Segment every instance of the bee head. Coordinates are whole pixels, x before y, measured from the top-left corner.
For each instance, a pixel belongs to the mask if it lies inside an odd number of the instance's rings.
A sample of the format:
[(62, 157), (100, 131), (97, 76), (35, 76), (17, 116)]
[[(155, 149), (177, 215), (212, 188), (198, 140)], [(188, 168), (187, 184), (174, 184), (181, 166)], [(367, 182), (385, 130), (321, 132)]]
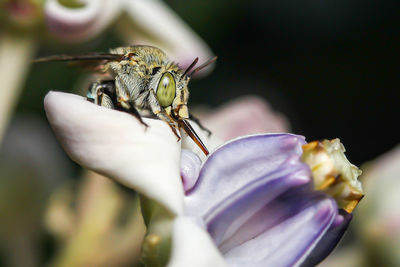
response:
[(179, 118), (186, 119), (189, 117), (187, 106), (188, 98), (189, 97), (188, 84), (192, 75), (215, 61), (217, 57), (214, 57), (192, 71), (193, 67), (197, 64), (198, 58), (195, 59), (186, 70), (182, 73), (176, 65), (171, 65), (165, 68), (157, 68), (154, 73), (155, 68), (153, 68), (153, 81), (156, 95), (157, 99), (162, 107), (163, 107), (170, 116), (173, 111), (173, 115)]
[(179, 69), (165, 68), (161, 68), (159, 72), (155, 73), (150, 83), (150, 88), (154, 88), (154, 92), (159, 103), (166, 111), (169, 116), (173, 111), (173, 115), (180, 118), (188, 118), (188, 113), (183, 111), (187, 109), (186, 105), (187, 103), (189, 94), (187, 86), (190, 80), (190, 77), (182, 77), (182, 73), (179, 72)]

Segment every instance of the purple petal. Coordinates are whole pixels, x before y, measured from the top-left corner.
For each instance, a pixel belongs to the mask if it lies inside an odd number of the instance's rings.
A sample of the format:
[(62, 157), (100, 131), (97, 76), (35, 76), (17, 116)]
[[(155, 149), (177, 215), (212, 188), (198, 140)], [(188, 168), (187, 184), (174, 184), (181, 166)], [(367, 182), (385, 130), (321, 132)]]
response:
[(312, 189), (309, 167), (301, 162), (291, 162), (291, 164), (286, 164), (285, 167), (258, 179), (231, 195), (217, 206), (208, 212), (204, 217), (208, 230), (220, 249), (224, 252), (253, 238), (289, 217), (293, 213), (293, 209), (299, 205), (290, 206), (282, 203), (276, 200), (280, 195), (289, 190), (295, 188), (300, 192), (304, 189)]
[(186, 214), (197, 216), (202, 216), (228, 196), (261, 177), (265, 177), (269, 173), (274, 171), (282, 165), (290, 161), (298, 161), (302, 153), (301, 145), (305, 144), (304, 137), (288, 134), (263, 134), (244, 137), (232, 141), (222, 146), (209, 156), (202, 169), (198, 180), (194, 188), (188, 194), (185, 198)]
[(183, 182), (183, 186), (185, 191), (186, 192), (193, 188), (198, 178), (200, 170), (201, 161), (197, 155), (189, 150), (183, 149), (181, 152), (181, 177)]
[(314, 248), (306, 259), (301, 265), (302, 267), (311, 266), (315, 266), (328, 256), (336, 246), (342, 237), (346, 230), (352, 218), (352, 214), (347, 213), (344, 209), (340, 209), (338, 214), (329, 229), (323, 237)]
[[(275, 211), (280, 213), (282, 209), (284, 213), (279, 215), (284, 217), (290, 215), (288, 217), (256, 237), (240, 245), (233, 248), (224, 254), (229, 266), (292, 266), (301, 263), (304, 258), (319, 242), (334, 220), (337, 214), (337, 206), (334, 200), (321, 195), (291, 195), (287, 194), (278, 201), (273, 203), (276, 207)], [(269, 216), (276, 216), (274, 213)]]

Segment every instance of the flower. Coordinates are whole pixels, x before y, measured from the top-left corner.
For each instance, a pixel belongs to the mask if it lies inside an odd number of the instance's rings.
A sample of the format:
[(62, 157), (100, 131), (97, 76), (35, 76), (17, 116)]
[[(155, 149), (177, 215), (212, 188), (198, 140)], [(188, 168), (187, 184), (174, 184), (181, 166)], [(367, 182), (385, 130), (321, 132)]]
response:
[[(80, 97), (62, 93), (50, 92), (45, 99), (46, 114), (51, 125), (64, 148), (73, 160), (86, 167), (121, 182), (161, 205), (164, 209), (150, 212), (143, 210), (149, 233), (145, 243), (147, 252), (165, 244), (158, 233), (164, 229), (172, 232), (172, 250), (168, 266), (210, 266), (242, 266), (246, 264), (253, 266), (285, 266), (317, 263), (329, 253), (340, 239), (351, 217), (344, 211), (339, 212), (335, 199), (322, 192), (315, 191), (309, 166), (302, 161), (304, 138), (290, 134), (258, 134), (235, 139), (217, 148), (211, 147), (214, 151), (200, 167), (201, 161), (190, 151), (180, 153), (181, 146), (164, 122), (151, 119), (144, 119), (150, 126), (147, 130), (131, 115), (97, 106), (85, 101)], [(200, 129), (195, 128), (205, 143), (209, 141)]]
[[(195, 184), (186, 190), (185, 203), (185, 214), (200, 219), (230, 266), (292, 266), (304, 262), (307, 256), (312, 255), (313, 259), (307, 259), (310, 266), (315, 264), (328, 255), (337, 243), (351, 218), (344, 210), (339, 214), (335, 200), (320, 192), (314, 190), (309, 166), (301, 161), (302, 147), (305, 143), (303, 137), (287, 134), (262, 134), (240, 138), (227, 143), (216, 150), (202, 166), (197, 181), (193, 182), (197, 178), (197, 173), (188, 173), (186, 165), (197, 165), (188, 151), (182, 154), (182, 175), (184, 184)], [(323, 244), (318, 243), (325, 238)]]

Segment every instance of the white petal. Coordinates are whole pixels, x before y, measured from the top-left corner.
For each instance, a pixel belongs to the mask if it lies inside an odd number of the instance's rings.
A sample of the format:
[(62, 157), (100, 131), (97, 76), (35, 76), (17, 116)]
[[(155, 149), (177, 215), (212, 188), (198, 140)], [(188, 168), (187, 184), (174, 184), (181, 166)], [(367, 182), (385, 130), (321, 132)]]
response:
[[(156, 46), (162, 49), (169, 55), (171, 59), (177, 61), (182, 67), (186, 67), (191, 64), (197, 56), (200, 64), (211, 58), (213, 54), (209, 48), (202, 39), (185, 24), (168, 6), (161, 1), (155, 0), (137, 0), (133, 1), (127, 0), (125, 10), (130, 15), (131, 19), (139, 28), (135, 27), (131, 27), (132, 32), (128, 34), (127, 31), (125, 36), (130, 39), (130, 43), (141, 44), (148, 44)], [(209, 67), (204, 69), (204, 73), (213, 69)]]
[(180, 174), (179, 164), (180, 160), (180, 144), (167, 124), (158, 120), (144, 119), (149, 126), (147, 129), (135, 118), (130, 114), (100, 107), (93, 104), (76, 95), (57, 92), (49, 92), (45, 98), (44, 103), (48, 119), (60, 142), (71, 158), (79, 164), (118, 181), (157, 201), (176, 214), (182, 213), (183, 207), (183, 189)]
[(168, 267), (185, 267), (189, 266), (194, 267), (202, 267), (209, 266), (218, 267), (226, 266), (225, 261), (210, 237), (206, 231), (202, 229), (187, 217), (177, 217), (174, 222), (173, 226), (172, 241), (172, 249), (171, 258)]

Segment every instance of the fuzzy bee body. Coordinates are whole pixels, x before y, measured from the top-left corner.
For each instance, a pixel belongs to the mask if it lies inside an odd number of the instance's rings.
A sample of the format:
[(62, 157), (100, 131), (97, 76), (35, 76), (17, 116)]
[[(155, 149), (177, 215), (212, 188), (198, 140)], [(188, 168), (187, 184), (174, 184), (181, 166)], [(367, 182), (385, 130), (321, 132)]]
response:
[(168, 59), (165, 53), (156, 47), (146, 46), (130, 46), (111, 49), (110, 53), (92, 54), (73, 56), (63, 55), (39, 59), (35, 62), (52, 61), (69, 61), (96, 60), (100, 61), (97, 69), (111, 75), (112, 79), (93, 83), (89, 88), (87, 95), (87, 99), (95, 104), (110, 108), (114, 108), (128, 112), (137, 117), (139, 121), (147, 127), (140, 115), (147, 114), (155, 116), (167, 123), (180, 141), (178, 130), (183, 129), (203, 151), (207, 155), (208, 151), (187, 120), (190, 116), (187, 106), (189, 95), (188, 84), (193, 73), (205, 67), (216, 59), (216, 57), (190, 72), (198, 60), (197, 57), (194, 61), (186, 70), (181, 69), (177, 64)]

